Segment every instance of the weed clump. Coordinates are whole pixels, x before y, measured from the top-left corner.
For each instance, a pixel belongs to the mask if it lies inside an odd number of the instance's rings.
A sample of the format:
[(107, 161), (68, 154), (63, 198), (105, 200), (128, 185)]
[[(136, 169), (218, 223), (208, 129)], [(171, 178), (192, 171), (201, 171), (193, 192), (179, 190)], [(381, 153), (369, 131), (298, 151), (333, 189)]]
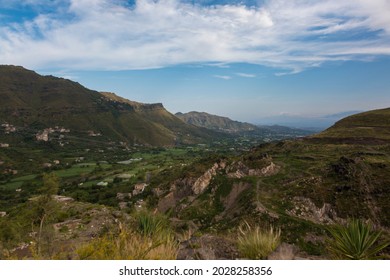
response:
[(281, 233), (280, 229), (275, 229), (272, 227), (266, 230), (262, 230), (259, 226), (252, 226), (245, 222), (239, 227), (238, 240), (238, 248), (242, 256), (249, 259), (265, 259), (271, 252), (275, 250), (280, 243), (280, 237)]

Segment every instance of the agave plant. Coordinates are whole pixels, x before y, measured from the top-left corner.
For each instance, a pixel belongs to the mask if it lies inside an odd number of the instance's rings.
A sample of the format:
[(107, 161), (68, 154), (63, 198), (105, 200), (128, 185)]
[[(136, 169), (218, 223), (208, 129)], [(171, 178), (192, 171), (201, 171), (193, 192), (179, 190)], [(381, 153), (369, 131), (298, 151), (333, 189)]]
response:
[(328, 240), (328, 248), (335, 258), (340, 259), (360, 260), (365, 259), (374, 259), (378, 253), (389, 245), (388, 243), (377, 243), (382, 233), (381, 231), (373, 231), (371, 225), (360, 220), (353, 219), (345, 226), (338, 225), (328, 228), (328, 230), (334, 239)]

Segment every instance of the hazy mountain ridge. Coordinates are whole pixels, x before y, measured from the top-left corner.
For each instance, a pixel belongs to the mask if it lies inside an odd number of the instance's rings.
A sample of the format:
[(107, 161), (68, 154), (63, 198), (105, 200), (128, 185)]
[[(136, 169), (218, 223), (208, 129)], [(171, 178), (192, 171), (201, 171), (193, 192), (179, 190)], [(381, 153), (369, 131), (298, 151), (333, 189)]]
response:
[(300, 129), (292, 128), (284, 126), (276, 125), (256, 125), (245, 122), (234, 121), (229, 118), (210, 114), (203, 112), (199, 112), (193, 111), (186, 113), (176, 113), (175, 115), (181, 119), (185, 122), (196, 126), (211, 129), (216, 131), (220, 131), (235, 135), (243, 135), (257, 137), (261, 137), (267, 139), (267, 137), (278, 137), (285, 138), (303, 136), (311, 134), (312, 132)]
[(322, 131), (328, 128), (334, 124), (341, 119), (354, 114), (360, 113), (363, 111), (348, 111), (331, 114), (320, 116), (314, 116), (294, 115), (284, 114), (277, 116), (265, 117), (257, 121), (256, 124), (268, 125), (272, 125), (276, 124), (289, 127), (312, 131), (317, 133)]

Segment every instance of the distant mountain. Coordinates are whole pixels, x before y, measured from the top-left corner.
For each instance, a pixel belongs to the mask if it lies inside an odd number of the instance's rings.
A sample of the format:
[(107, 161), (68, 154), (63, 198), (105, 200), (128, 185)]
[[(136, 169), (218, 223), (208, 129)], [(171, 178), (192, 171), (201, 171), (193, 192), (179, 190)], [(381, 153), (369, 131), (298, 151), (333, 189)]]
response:
[(259, 136), (265, 138), (270, 137), (273, 139), (277, 138), (280, 139), (299, 136), (309, 135), (312, 132), (299, 129), (276, 125), (266, 126), (268, 125), (261, 125), (257, 126), (249, 123), (236, 121), (232, 120), (228, 118), (210, 114), (203, 112), (197, 112), (193, 111), (188, 113), (176, 113), (176, 116), (181, 119), (185, 122), (189, 124), (214, 130), (215, 131), (219, 131), (234, 134), (250, 136)]
[(203, 112), (198, 112), (192, 111), (184, 114), (180, 112), (175, 114), (179, 118), (185, 122), (189, 124), (214, 130), (226, 132), (231, 133), (238, 133), (243, 132), (254, 131), (258, 129), (258, 127), (254, 125), (247, 123), (232, 120), (228, 118), (210, 114)]
[(141, 144), (157, 146), (166, 146), (182, 143), (195, 143), (210, 140), (217, 135), (213, 132), (186, 124), (165, 109), (162, 104), (144, 104), (128, 100), (111, 93), (102, 93), (90, 90), (75, 82), (68, 80), (51, 76), (42, 76), (32, 71), (16, 66), (0, 66), (0, 125), (16, 127), (18, 132), (29, 130), (34, 135), (55, 130), (70, 131), (71, 138), (82, 143), (90, 141), (121, 141), (131, 144)]
[(308, 116), (290, 115), (282, 115), (262, 118), (258, 123), (264, 125), (278, 125), (292, 127), (306, 130), (310, 130), (315, 132), (319, 132), (333, 125), (333, 124), (341, 119), (354, 114), (362, 112), (360, 111), (346, 111), (348, 112), (343, 112), (321, 116), (311, 116), (313, 117)]
[(337, 122), (331, 127), (319, 134), (313, 136), (314, 139), (326, 139), (335, 141), (352, 142), (377, 143), (388, 143), (390, 139), (390, 107), (385, 109), (381, 109), (369, 111), (349, 116)]

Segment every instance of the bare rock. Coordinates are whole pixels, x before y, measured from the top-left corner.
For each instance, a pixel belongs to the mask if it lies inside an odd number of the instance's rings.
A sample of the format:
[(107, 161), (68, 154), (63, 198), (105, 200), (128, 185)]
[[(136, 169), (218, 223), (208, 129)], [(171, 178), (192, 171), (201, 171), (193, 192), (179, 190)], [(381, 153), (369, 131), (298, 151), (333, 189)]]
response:
[(282, 242), (277, 248), (277, 249), (268, 256), (268, 260), (294, 260), (299, 250), (296, 246), (291, 244), (286, 243)]
[(181, 243), (179, 251), (177, 258), (179, 260), (193, 260), (198, 259), (202, 260), (227, 259), (236, 259), (239, 257), (239, 253), (236, 247), (235, 242), (222, 237), (214, 236), (206, 234), (200, 237), (192, 237), (191, 239)]

